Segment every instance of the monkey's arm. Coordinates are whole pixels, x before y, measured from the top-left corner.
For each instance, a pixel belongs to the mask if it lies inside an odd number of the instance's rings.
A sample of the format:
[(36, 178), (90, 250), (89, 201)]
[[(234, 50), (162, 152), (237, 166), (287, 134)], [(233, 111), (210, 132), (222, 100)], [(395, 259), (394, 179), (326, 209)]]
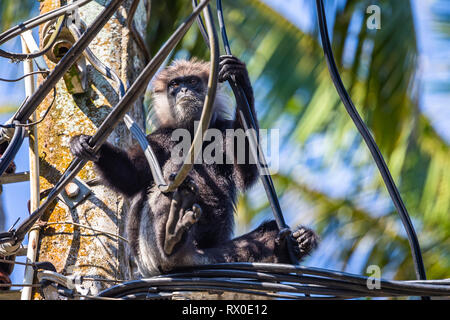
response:
[(102, 182), (111, 188), (129, 197), (134, 195), (152, 182), (149, 166), (141, 149), (137, 147), (127, 152), (116, 147), (109, 143), (104, 143), (95, 155), (92, 149), (87, 143), (90, 137), (86, 135), (80, 135), (72, 138), (70, 145), (70, 149), (73, 155), (77, 156), (84, 159), (93, 161), (96, 171), (100, 174)]

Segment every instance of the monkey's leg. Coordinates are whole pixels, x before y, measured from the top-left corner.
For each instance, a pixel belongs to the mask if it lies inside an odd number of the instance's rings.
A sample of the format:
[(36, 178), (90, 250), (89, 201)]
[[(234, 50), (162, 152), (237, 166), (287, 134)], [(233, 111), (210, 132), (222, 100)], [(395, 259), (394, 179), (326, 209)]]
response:
[(167, 255), (172, 255), (175, 245), (180, 242), (185, 232), (195, 223), (199, 220), (202, 212), (200, 206), (194, 203), (197, 192), (196, 188), (192, 184), (189, 187), (181, 186), (174, 192), (167, 222), (164, 245), (164, 250)]
[(302, 226), (297, 227), (293, 233), (283, 230), (279, 231), (275, 221), (269, 221), (263, 223), (256, 229), (246, 234), (231, 240), (218, 247), (205, 249), (204, 251), (213, 258), (215, 262), (259, 262), (282, 263), (290, 263), (290, 261), (286, 245), (286, 240), (292, 242), (297, 259), (300, 260), (311, 252), (317, 245), (318, 241), (318, 237), (313, 231)]

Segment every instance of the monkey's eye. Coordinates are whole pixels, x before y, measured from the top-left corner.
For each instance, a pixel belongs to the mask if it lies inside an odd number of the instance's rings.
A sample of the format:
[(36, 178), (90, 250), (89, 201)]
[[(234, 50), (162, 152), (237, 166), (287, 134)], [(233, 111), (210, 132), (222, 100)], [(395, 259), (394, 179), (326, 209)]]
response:
[(178, 83), (177, 81), (173, 80), (169, 82), (169, 87), (173, 88), (177, 88), (179, 84)]
[(198, 79), (194, 78), (191, 78), (189, 82), (190, 82), (191, 85), (197, 85), (198, 83)]

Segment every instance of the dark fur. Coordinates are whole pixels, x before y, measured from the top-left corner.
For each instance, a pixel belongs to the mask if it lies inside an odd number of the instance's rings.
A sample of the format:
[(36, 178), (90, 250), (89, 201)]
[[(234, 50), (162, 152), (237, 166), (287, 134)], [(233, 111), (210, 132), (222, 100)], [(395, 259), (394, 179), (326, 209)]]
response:
[[(234, 220), (233, 214), (238, 190), (245, 191), (257, 180), (258, 175), (256, 166), (252, 164), (195, 164), (189, 176), (199, 188), (199, 194), (195, 201), (202, 209), (201, 219), (188, 230), (171, 255), (166, 255), (163, 249), (166, 225), (172, 193), (166, 194), (160, 192), (153, 182), (149, 167), (141, 149), (137, 147), (127, 152), (106, 143), (100, 149), (94, 160), (95, 166), (105, 184), (124, 195), (132, 201), (127, 220), (127, 235), (141, 274), (147, 276), (171, 270), (179, 266), (221, 262), (251, 261), (258, 262), (279, 262), (289, 263), (284, 241), (280, 241), (275, 221), (266, 222), (248, 234), (232, 239)], [(172, 148), (179, 142), (170, 140), (172, 132), (180, 126), (185, 126), (193, 133), (191, 126), (163, 119), (161, 127), (147, 137), (161, 165), (166, 182), (171, 173), (176, 173), (180, 165), (175, 164), (170, 157)], [(161, 73), (154, 84), (154, 92), (160, 96), (154, 101), (161, 108), (174, 106), (161, 106), (161, 100), (167, 92), (167, 83), (176, 76), (195, 74), (203, 79), (207, 78), (205, 63), (197, 61), (192, 63), (184, 61), (176, 63)], [(219, 80), (224, 81), (233, 73), (244, 88), (252, 109), (254, 109), (253, 91), (244, 64), (233, 57), (222, 57), (221, 70)], [(317, 236), (307, 228), (299, 227), (301, 236), (287, 238), (295, 244), (298, 259), (300, 259), (316, 246)], [(226, 148), (225, 130), (232, 128), (243, 128), (238, 120), (227, 120), (218, 113), (209, 127), (219, 129), (223, 134)], [(71, 141), (71, 149), (74, 154), (83, 155), (78, 150), (83, 136), (78, 136)], [(171, 110), (165, 110), (169, 115)], [(196, 119), (190, 119), (190, 124)]]
[[(10, 276), (13, 270), (13, 264), (5, 263), (0, 263), (0, 284), (11, 284)], [(0, 256), (1, 259), (6, 259), (11, 261), (15, 261), (15, 256), (3, 257)], [(9, 290), (9, 287), (0, 287), (0, 290)]]

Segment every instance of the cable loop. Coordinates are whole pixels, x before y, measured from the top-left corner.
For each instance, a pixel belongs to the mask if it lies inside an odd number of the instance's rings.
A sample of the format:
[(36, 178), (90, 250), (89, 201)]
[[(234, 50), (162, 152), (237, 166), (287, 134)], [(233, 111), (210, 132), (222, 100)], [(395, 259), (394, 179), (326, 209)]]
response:
[(51, 20), (56, 19), (62, 15), (68, 14), (92, 1), (93, 0), (80, 0), (75, 2), (53, 10), (28, 20), (19, 24), (0, 34), (0, 45), (8, 41), (24, 32), (32, 29), (46, 22)]
[(57, 31), (52, 33), (47, 45), (39, 52), (31, 53), (11, 53), (0, 49), (0, 57), (10, 58), (13, 62), (26, 60), (33, 59), (39, 57), (43, 55), (51, 49), (56, 42), (60, 33), (63, 28), (65, 23), (66, 16), (65, 14), (58, 18), (56, 24), (55, 28)]
[(205, 17), (209, 36), (210, 58), (211, 59), (207, 93), (205, 98), (201, 116), (200, 119), (199, 124), (190, 148), (182, 166), (178, 171), (173, 181), (170, 182), (168, 186), (159, 187), (162, 192), (172, 192), (184, 181), (192, 168), (198, 153), (202, 150), (196, 150), (198, 145), (203, 141), (204, 134), (209, 127), (209, 124), (213, 114), (213, 105), (217, 88), (219, 61), (219, 47), (217, 35), (214, 25), (211, 9), (209, 5), (204, 10)]

